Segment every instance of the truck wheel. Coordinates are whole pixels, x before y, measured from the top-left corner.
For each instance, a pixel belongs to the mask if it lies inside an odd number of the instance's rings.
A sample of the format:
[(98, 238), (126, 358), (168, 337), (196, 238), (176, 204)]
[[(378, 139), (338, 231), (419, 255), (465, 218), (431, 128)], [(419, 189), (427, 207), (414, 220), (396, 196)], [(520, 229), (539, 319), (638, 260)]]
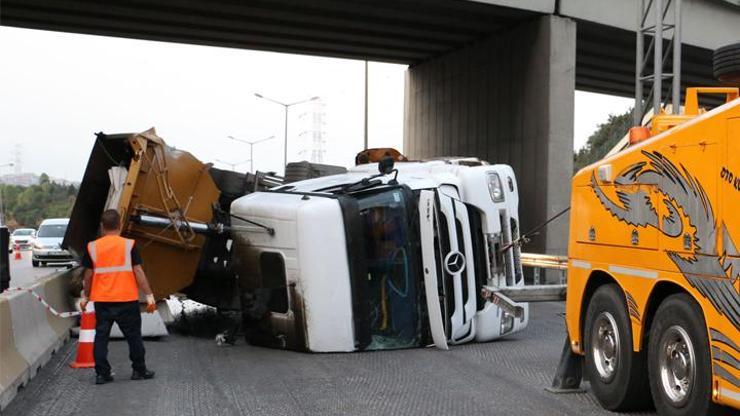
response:
[(648, 354), (649, 380), (654, 403), (659, 413), (679, 416), (700, 415), (714, 415), (723, 411), (712, 402), (712, 384), (711, 361), (708, 338), (702, 311), (697, 303), (688, 294), (676, 294), (665, 299), (659, 306), (650, 331)]
[(713, 62), (713, 70), (715, 78), (724, 83), (740, 84), (740, 43), (736, 43), (719, 48), (714, 51)]
[(615, 284), (608, 284), (597, 289), (590, 301), (587, 309), (584, 330), (585, 366), (585, 374), (597, 399), (604, 408), (614, 411), (620, 411), (641, 409), (650, 405), (649, 386), (646, 379), (645, 352), (633, 353), (633, 347), (631, 326), (622, 290)]
[(39, 261), (33, 260), (32, 261), (32, 267), (39, 267)]

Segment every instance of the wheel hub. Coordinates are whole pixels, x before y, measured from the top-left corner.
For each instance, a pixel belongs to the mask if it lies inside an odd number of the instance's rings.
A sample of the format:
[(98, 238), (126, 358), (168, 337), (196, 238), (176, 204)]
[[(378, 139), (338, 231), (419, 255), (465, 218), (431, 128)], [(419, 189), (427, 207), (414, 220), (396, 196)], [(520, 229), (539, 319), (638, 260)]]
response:
[(662, 336), (660, 340), (660, 356), (658, 356), (661, 386), (665, 395), (676, 406), (681, 406), (687, 401), (695, 382), (696, 370), (695, 366), (696, 360), (693, 344), (687, 332), (681, 326), (671, 326)]
[(596, 320), (596, 325), (594, 326), (592, 354), (594, 363), (600, 378), (607, 383), (612, 381), (618, 368), (619, 360), (620, 339), (615, 319), (611, 313), (605, 311), (600, 313)]

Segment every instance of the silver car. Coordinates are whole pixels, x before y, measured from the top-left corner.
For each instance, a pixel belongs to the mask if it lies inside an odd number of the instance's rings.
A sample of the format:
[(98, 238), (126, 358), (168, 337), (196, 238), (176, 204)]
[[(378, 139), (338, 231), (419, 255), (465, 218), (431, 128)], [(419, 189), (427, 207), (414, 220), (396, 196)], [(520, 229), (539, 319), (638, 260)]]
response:
[(9, 244), (9, 252), (13, 252), (12, 251), (17, 244), (20, 250), (26, 250), (31, 248), (34, 241), (35, 237), (36, 230), (32, 228), (20, 228), (13, 231), (14, 232), (10, 235)]
[(49, 263), (71, 263), (74, 259), (70, 252), (60, 247), (65, 234), (69, 220), (67, 217), (63, 219), (47, 219), (42, 222), (40, 226), (33, 246), (32, 257), (32, 264), (34, 267), (43, 266)]

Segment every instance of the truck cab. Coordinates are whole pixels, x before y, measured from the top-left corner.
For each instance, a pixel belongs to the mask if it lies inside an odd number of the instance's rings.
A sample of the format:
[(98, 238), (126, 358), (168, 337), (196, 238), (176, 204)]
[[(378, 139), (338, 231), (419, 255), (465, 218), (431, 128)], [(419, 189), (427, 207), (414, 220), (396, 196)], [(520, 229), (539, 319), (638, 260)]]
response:
[(416, 347), (433, 343), (441, 348), (472, 341), (488, 341), (525, 329), (528, 318), (527, 304), (520, 305), (526, 313), (516, 319), (480, 296), (482, 286), (514, 287), (524, 285), (518, 245), (511, 243), (519, 237), (518, 194), (514, 171), (507, 165), (491, 165), (476, 159), (458, 158), (398, 163), (393, 169), (383, 162), (357, 166), (346, 173), (297, 182), (242, 197), (232, 202), (232, 257), (242, 295), (247, 336), (251, 341), (283, 348), (320, 352), (373, 350)]

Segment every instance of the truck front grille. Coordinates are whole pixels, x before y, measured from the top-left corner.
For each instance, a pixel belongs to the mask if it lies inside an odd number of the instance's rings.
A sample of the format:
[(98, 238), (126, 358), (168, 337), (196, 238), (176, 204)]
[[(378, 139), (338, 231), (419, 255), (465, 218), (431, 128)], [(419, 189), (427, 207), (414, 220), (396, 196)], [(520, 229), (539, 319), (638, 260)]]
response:
[(504, 210), (500, 210), (500, 222), (502, 229), (502, 239), (503, 247), (510, 247), (502, 253), (504, 267), (503, 267), (505, 274), (505, 286), (513, 286), (514, 282), (514, 269), (512, 252), (513, 250), (510, 245), (512, 241), (512, 235), (508, 213)]

